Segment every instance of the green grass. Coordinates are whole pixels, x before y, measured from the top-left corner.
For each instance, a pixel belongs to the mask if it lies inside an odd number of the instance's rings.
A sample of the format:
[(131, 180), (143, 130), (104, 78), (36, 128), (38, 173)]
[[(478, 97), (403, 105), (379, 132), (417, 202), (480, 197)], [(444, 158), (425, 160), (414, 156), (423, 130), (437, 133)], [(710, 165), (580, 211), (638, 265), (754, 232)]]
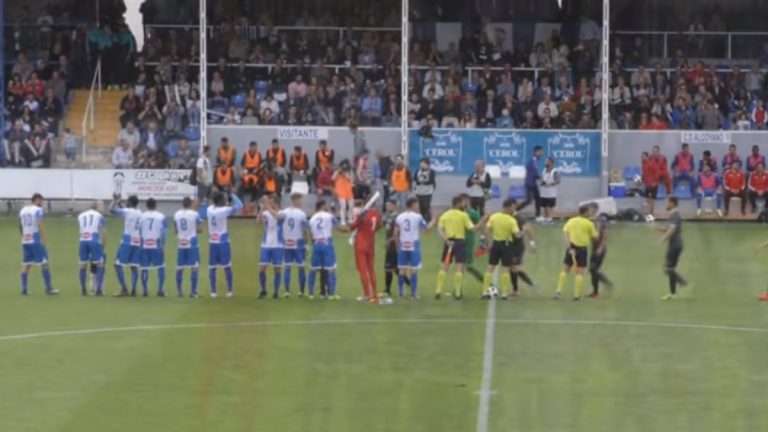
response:
[[(38, 271), (29, 278), (33, 295), (25, 299), (18, 294), (19, 246), (15, 219), (0, 219), (0, 287), (0, 430), (13, 432), (168, 431), (329, 431), (337, 432), (420, 431), (475, 432), (482, 368), (487, 303), (477, 300), (480, 284), (465, 277), (468, 298), (464, 302), (431, 300), (440, 248), (434, 233), (426, 237), (421, 302), (399, 301), (387, 308), (354, 302), (360, 290), (349, 246), (338, 240), (341, 302), (257, 300), (258, 227), (250, 221), (233, 221), (236, 288), (235, 299), (145, 299), (81, 298), (77, 287), (76, 228), (72, 219), (47, 219), (54, 284), (63, 292), (57, 298), (43, 295)], [(683, 227), (686, 246), (680, 269), (695, 287), (676, 302), (659, 302), (667, 284), (661, 268), (665, 248), (656, 244), (658, 234), (645, 225), (623, 225), (613, 228), (605, 270), (617, 283), (615, 294), (592, 301), (550, 301), (562, 253), (560, 229), (538, 228), (540, 252), (526, 257), (529, 274), (543, 287), (542, 296), (497, 303), (489, 431), (685, 431), (764, 430), (767, 424), (768, 332), (610, 324), (614, 322), (671, 323), (768, 329), (768, 305), (755, 301), (766, 285), (768, 259), (753, 254), (751, 247), (764, 239), (760, 225), (687, 224)], [(43, 332), (150, 325), (148, 329), (11, 339), (2, 336)], [(119, 223), (110, 221), (110, 259), (119, 238)], [(150, 326), (234, 323), (241, 325), (156, 328)], [(107, 289), (115, 292), (114, 272), (109, 268)], [(168, 267), (169, 292), (173, 292), (173, 266)], [(200, 287), (207, 293), (207, 278), (203, 272)], [(169, 250), (168, 262), (175, 262), (174, 252)]]

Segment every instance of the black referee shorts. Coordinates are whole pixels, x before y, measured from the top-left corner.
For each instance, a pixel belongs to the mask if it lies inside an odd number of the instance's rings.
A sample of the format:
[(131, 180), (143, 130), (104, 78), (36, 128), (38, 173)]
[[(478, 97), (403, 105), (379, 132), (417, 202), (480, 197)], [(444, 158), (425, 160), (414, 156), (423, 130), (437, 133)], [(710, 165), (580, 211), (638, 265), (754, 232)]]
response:
[[(569, 249), (566, 250), (565, 256), (563, 262), (567, 267), (573, 267), (574, 263), (574, 255), (575, 257), (575, 263), (578, 268), (583, 268), (587, 267), (588, 259), (588, 248), (571, 245)], [(571, 250), (575, 251), (572, 255)]]
[(488, 264), (496, 267), (500, 262), (503, 267), (508, 267), (512, 266), (513, 260), (513, 255), (514, 251), (512, 246), (512, 242), (504, 241), (493, 241), (490, 249), (488, 263)]
[[(462, 264), (466, 263), (467, 259), (467, 254), (466, 243), (464, 239), (448, 239), (453, 242), (450, 259), (447, 261), (450, 263)], [(445, 263), (449, 248), (447, 241), (444, 245), (441, 256), (441, 262)]]

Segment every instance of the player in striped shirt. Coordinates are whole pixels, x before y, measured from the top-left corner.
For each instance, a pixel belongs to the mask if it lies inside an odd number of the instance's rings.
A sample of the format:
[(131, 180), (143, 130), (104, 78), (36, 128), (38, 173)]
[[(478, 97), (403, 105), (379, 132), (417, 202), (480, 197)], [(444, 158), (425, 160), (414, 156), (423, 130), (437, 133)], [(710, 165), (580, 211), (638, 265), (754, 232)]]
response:
[(233, 297), (233, 273), (231, 267), (231, 250), (229, 241), (228, 226), (228, 218), (236, 214), (242, 209), (243, 205), (242, 201), (234, 194), (230, 194), (231, 205), (226, 205), (226, 198), (224, 192), (217, 192), (212, 199), (213, 205), (208, 207), (206, 213), (208, 222), (209, 244), (209, 273), (210, 287), (211, 291), (210, 295), (213, 299), (217, 297), (217, 287), (216, 270), (223, 267), (227, 285), (227, 297)]
[(295, 266), (298, 271), (299, 289), (299, 298), (304, 295), (306, 283), (306, 272), (305, 268), (306, 256), (306, 245), (310, 243), (311, 239), (308, 229), (308, 222), (306, 214), (303, 210), (303, 196), (298, 193), (291, 194), (291, 206), (283, 210), (284, 217), (282, 225), (284, 248), (283, 258), (284, 266), (283, 272), (284, 278), (285, 294), (287, 298), (290, 292), (291, 266)]
[(199, 260), (200, 260), (198, 235), (200, 232), (201, 220), (197, 211), (192, 208), (193, 200), (189, 197), (185, 197), (182, 201), (182, 208), (175, 213), (174, 218), (174, 228), (177, 238), (177, 260), (176, 283), (178, 296), (183, 298), (183, 277), (184, 269), (189, 268), (191, 283), (190, 297), (197, 298), (198, 294), (197, 288), (198, 282)]
[(156, 269), (158, 278), (158, 286), (157, 297), (164, 297), (165, 270), (164, 253), (163, 249), (167, 232), (167, 224), (165, 215), (156, 210), (157, 203), (153, 198), (149, 198), (146, 203), (147, 210), (142, 215), (140, 219), (142, 243), (141, 256), (141, 280), (144, 298), (148, 296), (148, 292), (149, 270)]
[(98, 203), (94, 202), (89, 210), (84, 211), (78, 216), (79, 236), (79, 258), (80, 264), (79, 277), (82, 295), (87, 295), (87, 270), (90, 263), (97, 266), (95, 295), (99, 296), (103, 295), (104, 257), (103, 251), (106, 241), (105, 219), (101, 213), (97, 211)]
[(120, 201), (120, 195), (116, 194), (109, 208), (110, 213), (124, 220), (124, 225), (122, 239), (117, 254), (114, 266), (121, 291), (118, 295), (123, 296), (128, 295), (128, 291), (125, 279), (124, 271), (124, 267), (128, 266), (131, 270), (131, 293), (135, 295), (139, 277), (138, 274), (138, 268), (140, 264), (141, 242), (140, 224), (139, 220), (142, 213), (138, 208), (139, 200), (136, 195), (132, 195), (127, 198), (127, 206), (123, 208), (119, 207)]
[(273, 270), (273, 298), (278, 300), (280, 285), (282, 279), (283, 251), (284, 246), (282, 225), (283, 223), (284, 215), (279, 208), (279, 200), (276, 195), (271, 195), (262, 199), (262, 203), (264, 207), (258, 218), (264, 224), (260, 255), (260, 265), (259, 279), (261, 289), (259, 295), (260, 299), (267, 296), (266, 281), (267, 283), (267, 270), (270, 266)]
[(45, 245), (45, 237), (42, 220), (43, 218), (43, 198), (41, 194), (35, 193), (32, 197), (30, 204), (23, 207), (19, 214), (23, 256), (22, 260), (21, 283), (22, 287), (21, 291), (22, 295), (28, 295), (28, 274), (31, 266), (36, 265), (41, 266), (41, 270), (47, 294), (56, 294), (59, 292), (52, 287), (47, 251)]

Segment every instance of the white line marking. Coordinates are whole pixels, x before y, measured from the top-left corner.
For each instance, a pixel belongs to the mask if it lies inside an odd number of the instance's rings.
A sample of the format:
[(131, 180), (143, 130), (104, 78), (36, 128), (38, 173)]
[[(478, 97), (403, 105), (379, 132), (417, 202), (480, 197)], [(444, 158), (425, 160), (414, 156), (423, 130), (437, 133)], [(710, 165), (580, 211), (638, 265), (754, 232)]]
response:
[[(61, 330), (7, 335), (0, 335), (0, 341), (20, 340), (46, 337), (108, 333), (187, 329), (274, 326), (330, 325), (407, 323), (423, 324), (436, 323), (486, 323), (486, 320), (476, 319), (434, 319), (430, 318), (420, 319), (351, 319), (325, 320), (269, 321), (256, 321), (246, 322), (170, 324), (98, 328)], [(645, 327), (741, 332), (756, 333), (768, 333), (768, 328), (716, 325), (688, 323), (658, 322), (626, 321), (572, 320), (502, 319), (496, 319), (495, 323), (508, 324), (557, 325), (614, 326)]]
[(481, 387), (479, 393), (480, 401), (479, 401), (476, 432), (487, 432), (490, 406), (490, 399), (492, 392), (491, 387), (491, 383), (493, 368), (493, 356), (495, 340), (496, 304), (496, 300), (490, 300), (488, 306), (486, 319), (485, 340), (484, 346), (483, 369), (481, 383)]

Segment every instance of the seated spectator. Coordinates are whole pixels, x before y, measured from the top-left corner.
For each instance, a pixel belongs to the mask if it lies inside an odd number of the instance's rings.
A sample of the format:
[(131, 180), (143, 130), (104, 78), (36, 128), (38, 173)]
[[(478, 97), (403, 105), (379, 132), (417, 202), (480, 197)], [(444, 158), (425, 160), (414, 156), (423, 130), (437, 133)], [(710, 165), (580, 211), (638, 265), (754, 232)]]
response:
[(35, 124), (32, 132), (26, 141), (27, 150), (25, 155), (25, 159), (28, 167), (33, 168), (49, 168), (51, 165), (51, 161), (53, 145), (52, 141), (47, 131), (45, 131), (41, 123)]
[(745, 174), (741, 169), (741, 165), (740, 161), (734, 161), (726, 171), (723, 176), (724, 200), (725, 216), (729, 216), (730, 202), (731, 198), (738, 198), (741, 203), (741, 211), (742, 215), (746, 215), (746, 209), (747, 197), (745, 191)]
[(136, 95), (134, 87), (129, 87), (126, 94), (122, 99), (120, 105), (120, 121), (123, 128), (125, 128), (128, 122), (134, 122), (138, 119), (139, 111), (141, 104), (140, 98)]
[(697, 110), (697, 121), (701, 129), (706, 130), (716, 130), (720, 129), (721, 121), (721, 116), (720, 112), (714, 103), (714, 101), (710, 96), (705, 102), (700, 105)]
[(246, 125), (259, 125), (259, 119), (256, 115), (253, 106), (248, 106), (245, 111), (245, 113), (242, 119), (241, 124)]
[(566, 111), (562, 112), (560, 123), (555, 122), (554, 126), (563, 129), (576, 129), (577, 125), (575, 121), (573, 113), (570, 109)]
[(187, 139), (186, 138), (182, 138), (179, 143), (179, 148), (177, 154), (171, 161), (171, 167), (174, 169), (190, 169), (195, 167), (197, 159), (196, 152), (191, 148)]
[(162, 111), (165, 125), (164, 130), (165, 135), (169, 138), (178, 137), (181, 135), (183, 128), (183, 109), (174, 100), (170, 100), (163, 108)]
[(362, 100), (361, 112), (366, 125), (377, 126), (381, 124), (381, 119), (383, 112), (383, 103), (375, 88), (371, 87), (366, 98)]
[(242, 123), (242, 119), (237, 109), (233, 106), (229, 108), (226, 116), (224, 118), (223, 123), (227, 125), (239, 125)]
[(127, 141), (131, 149), (135, 151), (141, 143), (141, 134), (136, 128), (133, 122), (128, 121), (125, 126), (118, 134), (117, 139), (118, 144), (123, 141)]
[(748, 119), (747, 115), (744, 111), (740, 111), (736, 114), (736, 118), (732, 125), (732, 129), (735, 130), (747, 131), (752, 129), (752, 122)]
[(301, 99), (305, 97), (307, 93), (307, 86), (303, 79), (302, 74), (297, 74), (293, 82), (288, 85), (288, 97), (292, 99)]
[(592, 118), (591, 111), (585, 111), (587, 112), (582, 112), (581, 116), (577, 124), (577, 129), (594, 129), (596, 125), (594, 119)]
[(759, 130), (765, 130), (768, 123), (768, 112), (766, 111), (765, 102), (763, 99), (759, 99), (757, 104), (753, 110), (751, 115), (751, 119), (755, 126)]
[(759, 146), (753, 145), (751, 149), (751, 154), (747, 157), (746, 164), (746, 169), (748, 174), (749, 174), (756, 170), (757, 165), (762, 164), (764, 168), (766, 159), (760, 152)]
[(722, 209), (722, 190), (721, 181), (717, 174), (711, 170), (710, 165), (705, 163), (701, 172), (698, 177), (697, 186), (696, 202), (697, 208), (697, 216), (702, 214), (702, 202), (705, 197), (714, 197), (716, 200), (716, 210), (719, 216), (723, 216)]
[(55, 135), (59, 129), (59, 123), (62, 118), (63, 112), (63, 103), (55, 95), (53, 89), (50, 88), (46, 90), (46, 96), (42, 103), (41, 116), (44, 122), (48, 125), (48, 129)]
[(459, 127), (463, 129), (472, 129), (476, 128), (476, 121), (472, 112), (468, 110), (463, 113), (462, 117), (459, 122)]
[(274, 98), (272, 93), (267, 93), (264, 99), (260, 102), (259, 106), (260, 114), (263, 117), (265, 110), (269, 109), (273, 113), (279, 112), (280, 108), (278, 102)]
[(695, 129), (696, 121), (696, 115), (693, 109), (689, 107), (684, 97), (678, 97), (676, 105), (672, 112), (671, 121), (673, 128), (686, 130)]
[(113, 168), (118, 169), (128, 169), (133, 168), (134, 160), (134, 152), (129, 142), (125, 140), (120, 140), (118, 145), (115, 148), (112, 155), (112, 164)]
[(765, 164), (759, 163), (755, 166), (755, 170), (749, 177), (748, 196), (754, 214), (757, 210), (757, 199), (763, 199), (763, 206), (765, 206), (766, 193), (768, 192), (768, 175), (765, 171)]
[(666, 130), (668, 127), (666, 122), (662, 120), (660, 116), (657, 114), (652, 114), (651, 119), (648, 125), (647, 129), (650, 130)]
[(273, 125), (278, 124), (278, 120), (276, 116), (274, 116), (272, 111), (270, 111), (272, 110), (268, 108), (262, 111), (262, 112), (260, 124), (265, 125)]
[(550, 94), (546, 94), (543, 100), (538, 105), (537, 110), (537, 114), (540, 119), (544, 116), (545, 110), (548, 110), (549, 114), (551, 118), (557, 118), (559, 114), (558, 108), (556, 104), (552, 101), (552, 97)]
[(724, 170), (731, 166), (735, 162), (739, 162), (741, 165), (741, 158), (737, 153), (737, 149), (734, 144), (730, 144), (728, 148), (728, 152), (723, 156), (722, 162), (722, 166)]
[(509, 109), (504, 108), (501, 112), (501, 116), (495, 120), (495, 127), (500, 128), (509, 129), (514, 128), (514, 120), (511, 115)]
[(141, 143), (140, 145), (147, 148), (148, 150), (153, 151), (158, 149), (162, 150), (166, 143), (165, 138), (162, 132), (158, 130), (158, 127), (156, 122), (153, 121), (148, 124), (147, 129), (142, 135)]

